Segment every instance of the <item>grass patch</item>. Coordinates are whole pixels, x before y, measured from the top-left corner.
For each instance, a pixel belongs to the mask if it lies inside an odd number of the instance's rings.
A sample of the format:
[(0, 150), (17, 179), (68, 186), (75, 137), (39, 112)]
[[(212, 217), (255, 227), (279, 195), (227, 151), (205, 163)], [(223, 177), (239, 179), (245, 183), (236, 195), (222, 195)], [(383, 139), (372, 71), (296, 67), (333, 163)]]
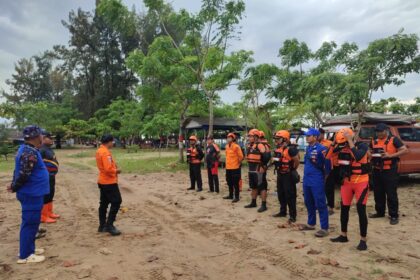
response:
[(96, 149), (89, 149), (91, 150), (84, 151), (71, 155), (67, 156), (70, 158), (82, 158), (95, 157)]
[[(143, 174), (147, 173), (170, 172), (175, 172), (185, 170), (187, 170), (188, 166), (186, 163), (178, 163), (178, 157), (164, 157), (159, 158), (157, 157), (140, 159), (142, 158), (127, 158), (116, 155), (114, 155), (117, 164), (120, 169), (122, 169), (123, 173), (138, 173)], [(92, 160), (88, 162), (90, 166), (96, 166), (96, 160)]]
[(86, 164), (75, 162), (67, 162), (69, 163), (64, 163), (69, 166), (70, 166), (79, 170), (83, 170), (90, 169), (93, 167), (91, 166)]
[(4, 158), (1, 158), (0, 161), (0, 172), (6, 172), (13, 171), (14, 169), (14, 158), (12, 157), (10, 157), (7, 162)]

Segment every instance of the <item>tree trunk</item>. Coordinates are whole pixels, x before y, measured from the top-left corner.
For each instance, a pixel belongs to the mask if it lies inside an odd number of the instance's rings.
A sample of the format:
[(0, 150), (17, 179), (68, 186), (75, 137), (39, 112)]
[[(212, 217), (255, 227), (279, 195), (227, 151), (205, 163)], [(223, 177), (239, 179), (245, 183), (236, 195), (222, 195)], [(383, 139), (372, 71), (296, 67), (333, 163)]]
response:
[(209, 124), (208, 135), (213, 135), (213, 131), (214, 117), (214, 112), (213, 95), (209, 96)]

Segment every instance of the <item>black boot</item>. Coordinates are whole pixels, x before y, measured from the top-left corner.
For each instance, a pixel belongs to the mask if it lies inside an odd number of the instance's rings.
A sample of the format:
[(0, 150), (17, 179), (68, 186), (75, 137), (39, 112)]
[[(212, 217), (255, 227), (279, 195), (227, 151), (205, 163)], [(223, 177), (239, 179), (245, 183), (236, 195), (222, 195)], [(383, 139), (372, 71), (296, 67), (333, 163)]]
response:
[(104, 225), (100, 225), (98, 228), (98, 232), (103, 233), (108, 231), (105, 230), (106, 226)]
[(339, 235), (339, 236), (335, 238), (331, 238), (330, 241), (336, 243), (344, 243), (348, 242), (348, 240), (347, 236)]
[(257, 207), (256, 200), (257, 199), (252, 199), (252, 202), (249, 204), (243, 207), (246, 208), (253, 208)]
[(115, 226), (111, 224), (112, 225), (106, 225), (105, 230), (105, 231), (109, 233), (113, 236), (117, 236), (121, 234), (121, 233)]
[(230, 195), (226, 196), (224, 196), (223, 199), (233, 199), (233, 194), (232, 196)]
[(234, 198), (232, 201), (232, 203), (236, 203), (239, 202), (240, 199), (238, 198)]
[(267, 202), (263, 201), (261, 206), (258, 210), (259, 213), (265, 212), (267, 210), (266, 203)]
[(273, 217), (286, 217), (287, 215), (287, 213), (281, 211), (278, 213), (271, 216)]
[(360, 242), (358, 246), (357, 245), (357, 250), (363, 251), (367, 250), (367, 246), (366, 241), (360, 240)]

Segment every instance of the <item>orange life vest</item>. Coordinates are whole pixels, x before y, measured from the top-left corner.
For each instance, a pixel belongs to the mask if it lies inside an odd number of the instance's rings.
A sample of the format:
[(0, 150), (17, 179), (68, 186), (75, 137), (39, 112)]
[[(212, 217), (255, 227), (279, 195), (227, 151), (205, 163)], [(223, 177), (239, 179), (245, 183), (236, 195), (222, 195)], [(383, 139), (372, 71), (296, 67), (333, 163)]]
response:
[(197, 148), (193, 147), (191, 147), (187, 149), (187, 161), (192, 164), (199, 164), (201, 163), (201, 159), (199, 154)]
[(386, 153), (393, 154), (397, 153), (397, 149), (394, 145), (394, 138), (393, 136), (389, 136), (385, 139), (372, 139), (372, 163), (375, 169), (381, 169), (387, 170), (391, 169), (392, 165), (398, 160), (396, 159), (384, 159), (382, 158), (382, 154), (386, 152)]
[(262, 155), (259, 149), (258, 148), (258, 143), (251, 143), (247, 148), (247, 156), (246, 158), (248, 163), (261, 164)]
[(339, 151), (338, 156), (338, 163), (340, 170), (340, 177), (343, 179), (347, 179), (351, 182), (357, 183), (358, 182), (365, 182), (369, 180), (369, 175), (370, 167), (368, 159), (368, 153), (365, 154), (362, 159), (357, 162), (350, 147), (346, 146)]
[(289, 150), (288, 147), (280, 147), (280, 148), (275, 149), (273, 158), (274, 164), (277, 170), (282, 174), (288, 173), (291, 171), (292, 159), (289, 154)]

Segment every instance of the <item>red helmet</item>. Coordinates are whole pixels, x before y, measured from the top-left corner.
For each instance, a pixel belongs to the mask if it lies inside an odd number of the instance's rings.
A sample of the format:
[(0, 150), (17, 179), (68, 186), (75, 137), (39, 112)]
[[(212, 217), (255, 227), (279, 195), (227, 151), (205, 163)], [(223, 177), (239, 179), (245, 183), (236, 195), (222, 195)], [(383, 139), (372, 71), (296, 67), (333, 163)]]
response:
[(335, 138), (335, 142), (339, 144), (341, 144), (347, 142), (347, 140), (345, 136), (344, 135), (346, 132), (352, 136), (354, 135), (354, 133), (352, 129), (348, 128), (342, 128), (336, 133)]
[(255, 129), (251, 129), (248, 133), (248, 136), (258, 136), (259, 138), (260, 132), (259, 134), (259, 130)]
[(193, 135), (189, 137), (189, 140), (192, 141), (197, 141), (197, 137)]
[(287, 140), (288, 142), (290, 139), (290, 133), (286, 130), (280, 130), (276, 132), (274, 138), (282, 138)]
[(234, 141), (236, 139), (236, 135), (233, 133), (229, 133), (227, 136), (228, 139), (229, 137), (233, 139)]

